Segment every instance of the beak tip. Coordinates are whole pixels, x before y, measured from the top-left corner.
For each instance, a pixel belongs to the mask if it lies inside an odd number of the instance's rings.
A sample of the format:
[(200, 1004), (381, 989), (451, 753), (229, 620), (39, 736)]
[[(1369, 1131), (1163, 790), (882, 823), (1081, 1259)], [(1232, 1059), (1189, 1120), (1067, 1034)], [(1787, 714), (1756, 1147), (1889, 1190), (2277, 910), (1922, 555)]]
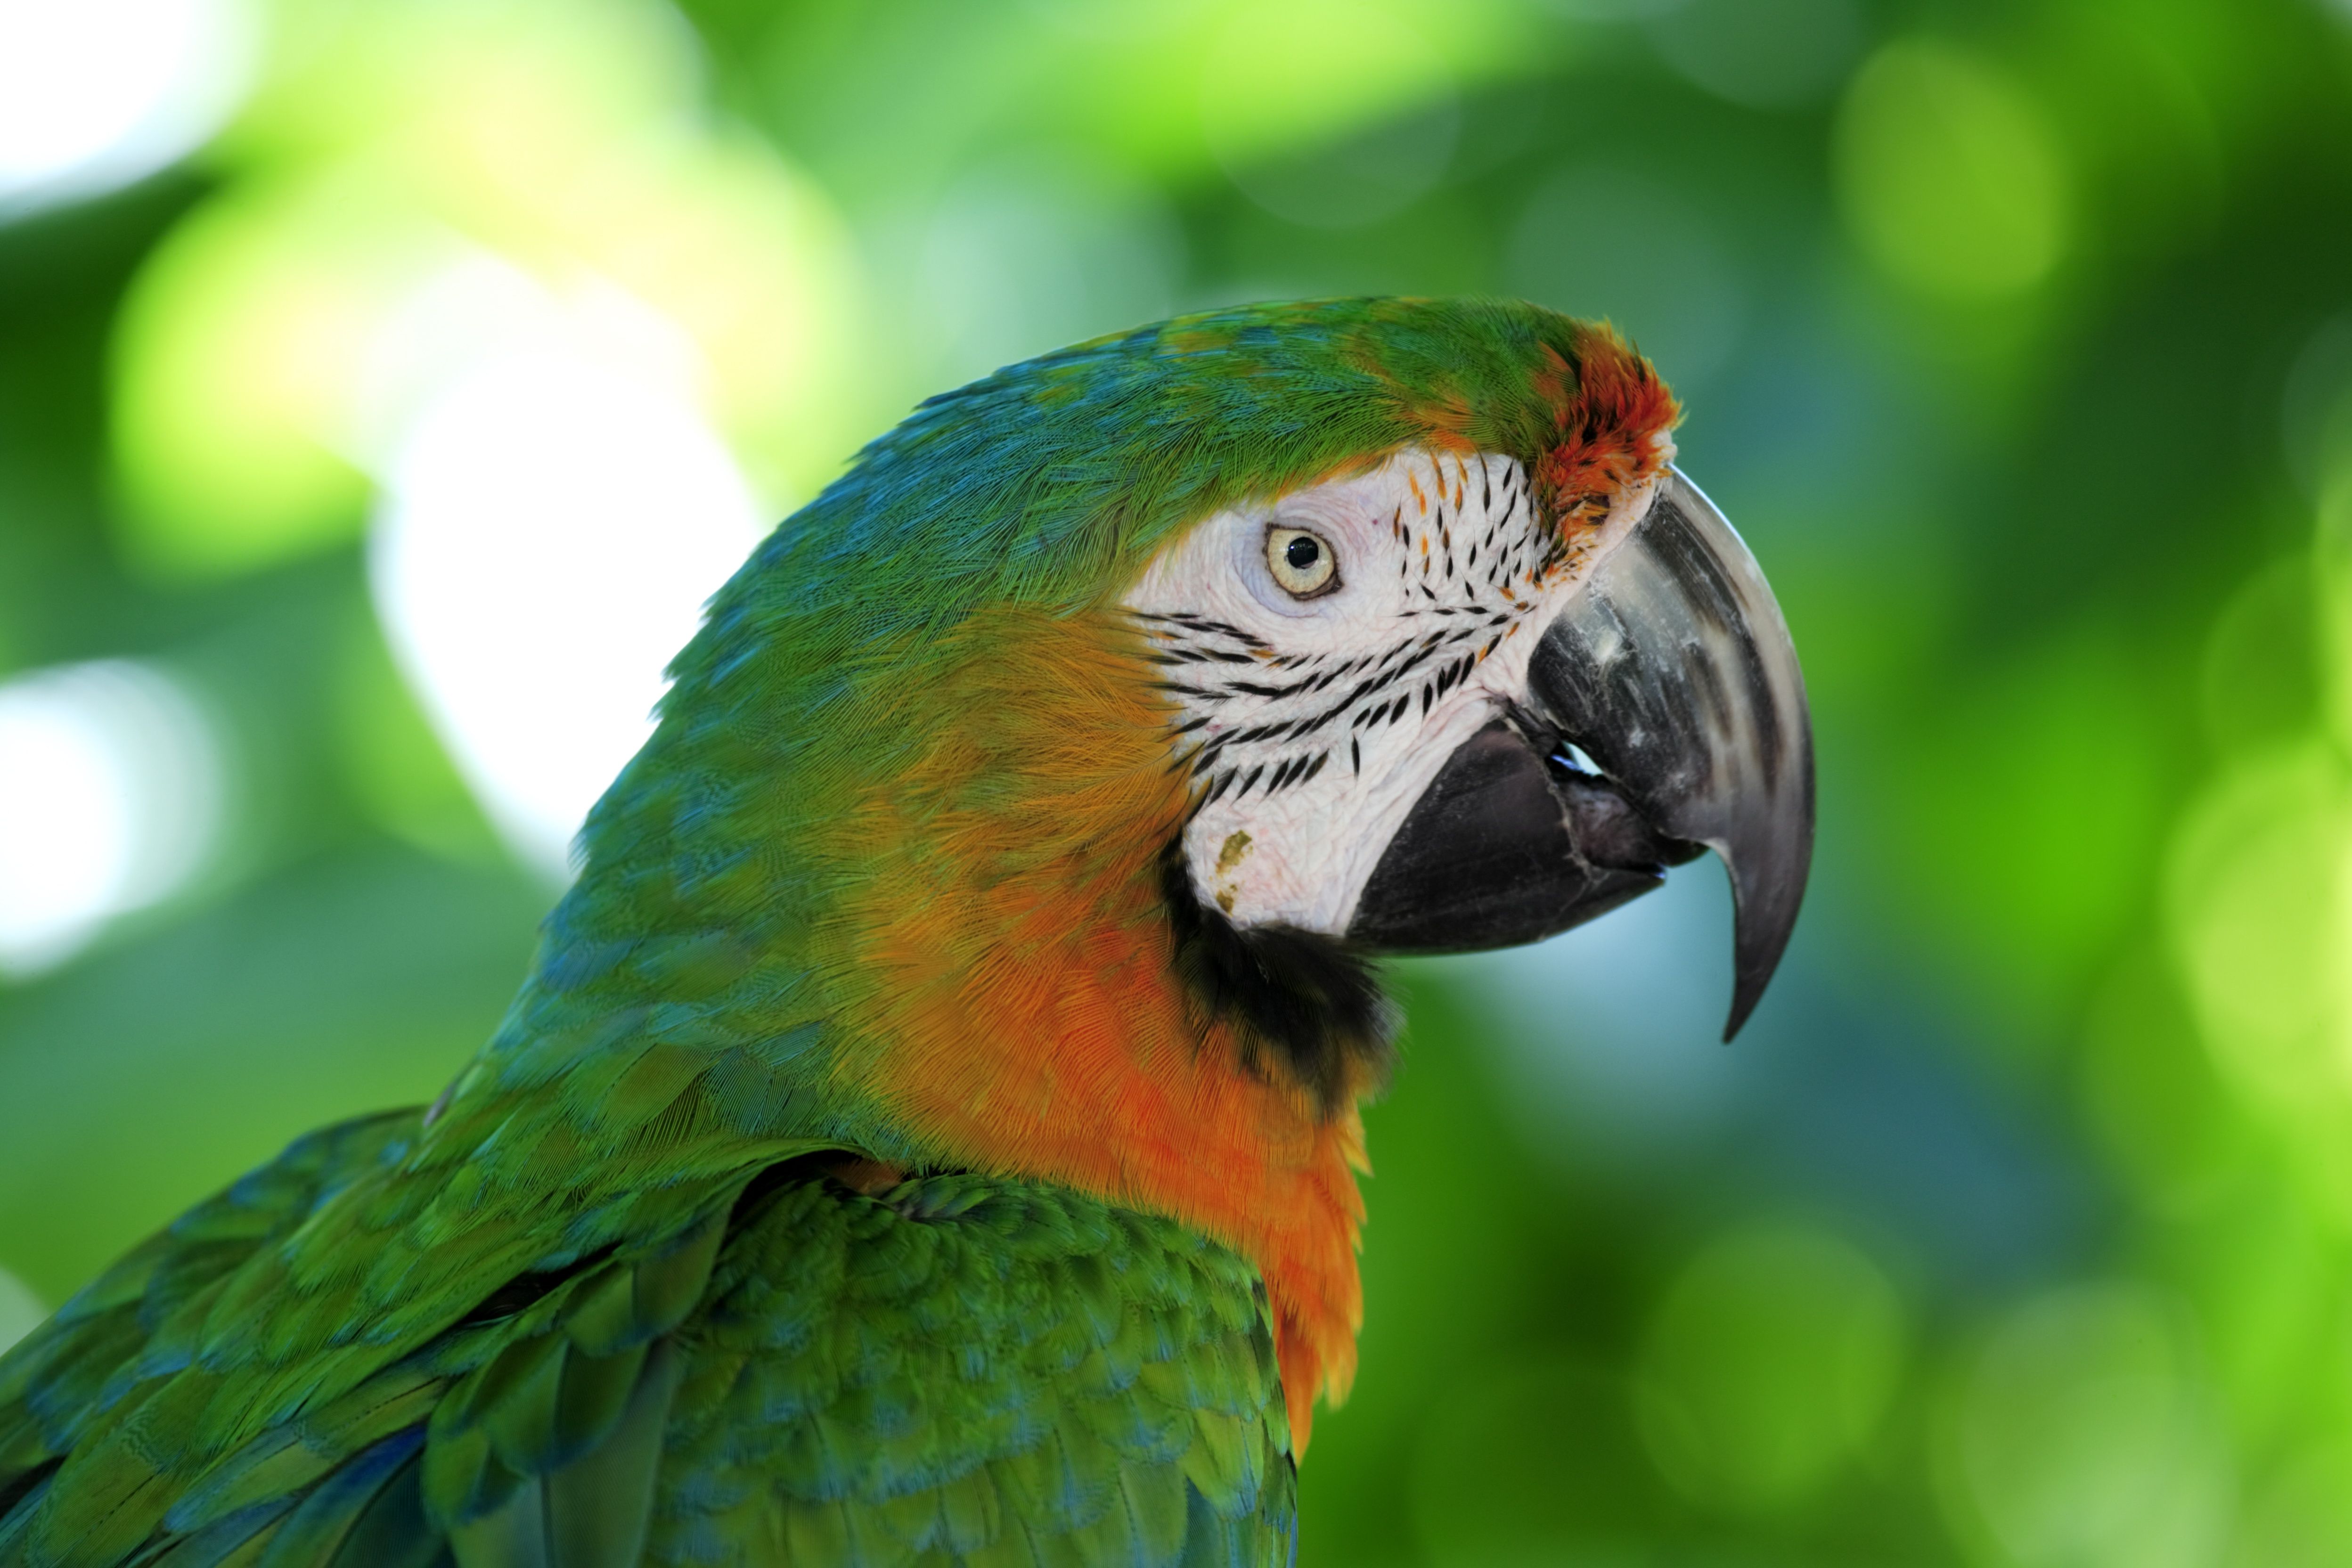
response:
[(1771, 973), (1768, 967), (1762, 973), (1744, 972), (1737, 978), (1733, 998), (1722, 1037), (1723, 1044), (1729, 1045), (1748, 1021), (1764, 993)]
[(1718, 851), (1732, 885), (1734, 925), (1734, 989), (1723, 1038), (1727, 1045), (1748, 1020), (1780, 967), (1797, 922), (1808, 879), (1812, 837), (1811, 795), (1809, 768), (1793, 845), (1780, 844), (1781, 854), (1773, 854), (1769, 844), (1757, 844), (1755, 853), (1742, 858)]

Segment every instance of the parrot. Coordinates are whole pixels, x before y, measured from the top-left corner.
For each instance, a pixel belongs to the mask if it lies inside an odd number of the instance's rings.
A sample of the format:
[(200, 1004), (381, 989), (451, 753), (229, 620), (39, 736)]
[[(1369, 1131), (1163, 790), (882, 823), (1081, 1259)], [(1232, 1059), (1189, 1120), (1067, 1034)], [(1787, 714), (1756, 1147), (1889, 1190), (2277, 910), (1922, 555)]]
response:
[(1526, 944), (1613, 910), (1711, 850), (1734, 890), (1732, 1035), (1780, 962), (1808, 878), (1815, 817), (1811, 717), (1789, 627), (1751, 552), (1674, 459), (1680, 404), (1616, 329), (1510, 300), (1361, 298), (1218, 308), (1049, 352), (925, 401), (755, 547), (676, 658), (651, 735), (589, 813), (525, 980), (488, 1041), (432, 1102), (310, 1132), (134, 1248), (0, 1359), (0, 1563), (15, 1568), (622, 1568), (623, 1564), (1268, 1565), (1295, 1560), (1298, 1467), (1318, 1404), (1339, 1404), (1356, 1372), (1366, 1102), (1387, 1084), (1402, 1027), (1380, 967), (1393, 957)]

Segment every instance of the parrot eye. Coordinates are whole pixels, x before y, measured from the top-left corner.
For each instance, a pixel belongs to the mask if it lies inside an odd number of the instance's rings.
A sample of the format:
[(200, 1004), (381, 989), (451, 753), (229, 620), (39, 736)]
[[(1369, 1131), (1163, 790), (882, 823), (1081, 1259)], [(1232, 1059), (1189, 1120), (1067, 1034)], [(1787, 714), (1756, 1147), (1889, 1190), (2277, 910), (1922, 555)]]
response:
[(1326, 594), (1339, 587), (1337, 555), (1328, 542), (1315, 532), (1301, 529), (1276, 525), (1268, 529), (1265, 539), (1265, 563), (1276, 584), (1297, 599), (1310, 599)]

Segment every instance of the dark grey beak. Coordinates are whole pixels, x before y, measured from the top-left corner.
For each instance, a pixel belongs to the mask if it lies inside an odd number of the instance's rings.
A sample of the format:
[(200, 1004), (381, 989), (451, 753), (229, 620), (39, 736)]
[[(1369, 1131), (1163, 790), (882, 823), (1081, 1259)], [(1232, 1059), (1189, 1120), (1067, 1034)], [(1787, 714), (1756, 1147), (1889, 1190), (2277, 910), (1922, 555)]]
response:
[(1677, 470), (1668, 470), (1643, 521), (1604, 560), (1538, 644), (1524, 702), (1456, 751), (1390, 843), (1360, 899), (1349, 936), (1386, 952), (1472, 951), (1533, 941), (1590, 920), (1662, 883), (1666, 868), (1711, 847), (1727, 868), (1735, 900), (1735, 981), (1727, 1040), (1752, 1013), (1787, 944), (1806, 885), (1814, 830), (1814, 782), (1809, 713), (1802, 679), (1784, 619), (1753, 557), (1717, 509)]

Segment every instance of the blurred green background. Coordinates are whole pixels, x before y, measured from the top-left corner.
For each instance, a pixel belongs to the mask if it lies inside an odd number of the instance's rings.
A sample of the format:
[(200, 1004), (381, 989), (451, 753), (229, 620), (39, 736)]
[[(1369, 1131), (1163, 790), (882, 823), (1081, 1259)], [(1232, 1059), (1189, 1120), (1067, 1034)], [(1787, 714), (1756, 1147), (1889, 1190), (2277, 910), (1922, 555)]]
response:
[(1307, 1564), (2013, 1564), (2024, 1568), (2316, 1568), (2352, 1561), (2352, 5), (2337, 0), (1878, 4), (1864, 0), (97, 0), (0, 6), (0, 1342), (127, 1244), (311, 1123), (433, 1094), (497, 1020), (561, 879), (567, 827), (639, 735), (661, 660), (748, 542), (923, 394), (1060, 342), (1184, 309), (1276, 295), (1504, 290), (1620, 323), (1684, 395), (1683, 464), (1743, 528), (1779, 589), (1811, 677), (1822, 767), (1820, 859), (1790, 962), (1737, 1047), (1713, 1043), (1728, 987), (1726, 893), (1711, 862), (1604, 923), (1529, 952), (1407, 968), (1408, 1064), (1370, 1121), (1366, 1327), (1356, 1396), (1320, 1422), (1302, 1481)]

